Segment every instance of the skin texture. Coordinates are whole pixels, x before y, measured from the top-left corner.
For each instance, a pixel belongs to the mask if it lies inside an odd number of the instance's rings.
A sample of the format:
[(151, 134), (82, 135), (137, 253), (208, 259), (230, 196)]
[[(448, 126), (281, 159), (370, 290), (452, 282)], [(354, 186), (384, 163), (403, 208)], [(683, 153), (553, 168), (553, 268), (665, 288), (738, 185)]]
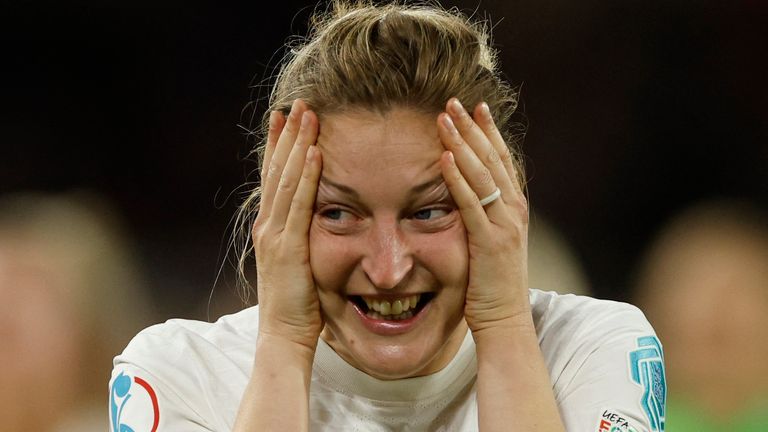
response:
[[(481, 431), (559, 431), (562, 427), (531, 317), (528, 297), (526, 263), (528, 210), (510, 155), (484, 104), (477, 105), (471, 117), (454, 97), (436, 118), (399, 108), (383, 115), (364, 112), (324, 117), (321, 134), (317, 117), (300, 99), (295, 102), (287, 119), (272, 113), (264, 164), (262, 206), (252, 230), (257, 259), (260, 324), (252, 377), (241, 403), (235, 430), (306, 430), (312, 361), (318, 338), (322, 336), (347, 362), (376, 377), (399, 378), (434, 372), (448, 364), (469, 327), (476, 342), (478, 361), (478, 406)], [(360, 326), (352, 312), (347, 295), (387, 295), (435, 292), (428, 315), (406, 334), (388, 337), (373, 335)], [(490, 195), (499, 187), (502, 196), (483, 207), (478, 198)], [(435, 183), (421, 191), (413, 188), (436, 179)]]
[[(464, 295), (467, 284), (468, 257), (466, 235), (461, 218), (442, 178), (439, 160), (444, 149), (438, 136), (434, 116), (406, 110), (396, 110), (383, 115), (365, 111), (324, 117), (317, 143), (323, 154), (323, 172), (318, 191), (316, 209), (310, 231), (310, 261), (326, 323), (322, 336), (347, 362), (370, 375), (385, 379), (401, 378), (432, 373), (446, 366), (463, 341), (467, 328), (463, 318)], [(401, 297), (426, 292), (436, 293), (429, 308), (413, 330), (401, 335), (378, 335), (366, 329), (347, 296), (354, 295)]]

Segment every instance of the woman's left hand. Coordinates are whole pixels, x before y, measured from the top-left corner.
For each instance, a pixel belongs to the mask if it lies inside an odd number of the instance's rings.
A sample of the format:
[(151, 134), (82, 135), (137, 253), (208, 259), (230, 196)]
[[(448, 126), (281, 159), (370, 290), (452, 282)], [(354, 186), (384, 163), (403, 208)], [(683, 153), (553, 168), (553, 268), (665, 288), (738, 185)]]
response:
[[(460, 212), (468, 237), (469, 273), (465, 307), (465, 318), (473, 333), (497, 326), (514, 326), (531, 323), (527, 281), (527, 253), (528, 207), (511, 154), (496, 126), (486, 104), (481, 102), (474, 110), (474, 116), (470, 116), (456, 97), (447, 102), (446, 111), (438, 116), (438, 133), (447, 151), (442, 155), (441, 168), (446, 184)], [(497, 189), (501, 192), (498, 198), (483, 207), (480, 200), (495, 193)]]

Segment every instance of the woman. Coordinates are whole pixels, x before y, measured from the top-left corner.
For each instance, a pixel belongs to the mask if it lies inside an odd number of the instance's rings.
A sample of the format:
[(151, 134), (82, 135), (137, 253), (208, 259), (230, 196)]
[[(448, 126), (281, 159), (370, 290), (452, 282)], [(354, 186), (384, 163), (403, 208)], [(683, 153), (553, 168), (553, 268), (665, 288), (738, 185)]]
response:
[(663, 430), (663, 367), (660, 344), (640, 311), (630, 305), (531, 291), (527, 287), (526, 252), (528, 213), (518, 155), (513, 151), (509, 120), (517, 95), (500, 78), (486, 30), (457, 13), (430, 7), (335, 5), (332, 13), (316, 22), (310, 41), (294, 50), (281, 71), (271, 97), (266, 140), (260, 150), (263, 183), (244, 204), (239, 220), (250, 230), (256, 259), (259, 306), (224, 318), (213, 324), (176, 320), (146, 330), (116, 359), (111, 390), (112, 428), (126, 426), (137, 430), (404, 430), (509, 431)]

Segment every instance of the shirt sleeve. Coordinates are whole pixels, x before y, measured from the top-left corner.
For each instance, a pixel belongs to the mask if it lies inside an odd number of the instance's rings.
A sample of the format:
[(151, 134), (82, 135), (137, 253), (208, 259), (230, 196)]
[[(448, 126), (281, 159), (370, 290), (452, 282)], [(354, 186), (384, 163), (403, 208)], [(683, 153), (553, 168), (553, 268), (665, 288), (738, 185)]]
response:
[(129, 363), (118, 363), (113, 370), (109, 388), (109, 406), (110, 432), (145, 432), (168, 431), (206, 432), (212, 431), (206, 424), (183, 399), (176, 394), (171, 387), (146, 371)]
[(602, 318), (591, 321), (588, 327), (580, 331), (583, 342), (579, 344), (575, 354), (571, 358), (575, 372), (567, 384), (557, 395), (561, 413), (568, 432), (663, 432), (665, 427), (666, 381), (662, 345), (642, 312), (633, 306), (623, 304), (612, 311), (606, 312)]

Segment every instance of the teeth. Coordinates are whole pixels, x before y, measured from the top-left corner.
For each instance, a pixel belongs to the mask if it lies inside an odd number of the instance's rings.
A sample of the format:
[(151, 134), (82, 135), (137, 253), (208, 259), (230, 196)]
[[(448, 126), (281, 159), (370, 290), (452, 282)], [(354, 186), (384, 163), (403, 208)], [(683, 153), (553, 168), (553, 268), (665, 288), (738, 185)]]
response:
[(367, 316), (370, 318), (380, 320), (386, 319), (387, 320), (402, 320), (407, 319), (413, 317), (413, 312), (409, 311), (403, 312), (397, 315), (390, 315), (384, 316), (372, 310), (367, 313)]
[(391, 313), (391, 303), (387, 301), (381, 301), (380, 306), (381, 304), (380, 313), (383, 315), (390, 315)]
[(376, 299), (372, 298), (362, 297), (369, 310), (369, 314), (374, 313), (379, 316), (387, 316), (387, 319), (404, 319), (397, 317), (404, 316), (407, 312), (411, 316), (413, 315), (411, 310), (415, 308), (421, 298), (420, 294), (410, 296), (392, 301)]
[(399, 300), (395, 300), (392, 304), (391, 313), (394, 315), (398, 315), (402, 313), (403, 311), (403, 303)]

